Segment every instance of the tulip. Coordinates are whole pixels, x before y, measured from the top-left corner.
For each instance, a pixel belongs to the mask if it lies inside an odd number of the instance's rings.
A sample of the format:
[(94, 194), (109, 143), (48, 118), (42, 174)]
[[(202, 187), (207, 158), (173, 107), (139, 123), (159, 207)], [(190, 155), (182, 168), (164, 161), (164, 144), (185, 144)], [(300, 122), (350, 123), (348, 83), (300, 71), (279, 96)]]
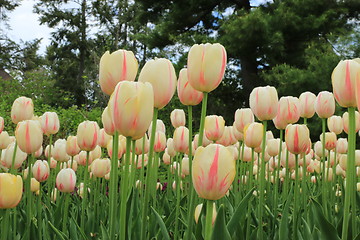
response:
[(122, 50), (122, 49), (114, 52), (110, 54), (107, 50), (103, 55), (100, 60), (99, 75), (99, 79), (101, 90), (108, 95), (112, 94), (114, 90), (116, 85), (121, 81), (127, 80), (128, 81), (134, 81), (136, 77), (138, 69), (138, 63), (132, 51)]
[(235, 121), (232, 127), (232, 133), (235, 139), (235, 140), (239, 141), (243, 141), (244, 137), (244, 134), (242, 132), (238, 131), (236, 127), (235, 126)]
[[(176, 87), (177, 83), (175, 70), (172, 64), (169, 60), (162, 58), (158, 59), (152, 60), (146, 62), (140, 73), (138, 81), (143, 83), (148, 82), (152, 84), (153, 90), (153, 106), (158, 109), (162, 109), (164, 107), (169, 103), (175, 92)], [(152, 114), (149, 116), (152, 117)]]
[(290, 153), (297, 154), (304, 153), (306, 152), (308, 148), (309, 134), (309, 130), (306, 125), (301, 125), (297, 124), (293, 125), (289, 124), (285, 131), (285, 139), (286, 145)]
[(35, 178), (31, 178), (31, 192), (35, 192), (35, 193), (40, 190), (40, 184)]
[(335, 100), (333, 94), (327, 91), (321, 91), (316, 98), (314, 105), (315, 110), (318, 116), (325, 119), (330, 117), (334, 114), (335, 110)]
[(348, 142), (346, 138), (340, 138), (337, 140), (336, 147), (336, 152), (340, 154), (346, 154), (348, 149)]
[[(6, 151), (4, 157), (4, 161), (2, 162), (3, 166), (4, 166), (10, 169), (12, 166), (12, 161), (15, 149), (15, 143), (10, 143), (6, 149)], [(16, 149), (16, 153), (14, 163), (14, 169), (18, 169), (23, 163), (26, 159), (27, 158), (27, 154), (22, 151), (18, 146)]]
[(51, 134), (55, 134), (59, 131), (60, 125), (59, 119), (57, 113), (55, 112), (45, 112), (40, 118), (41, 127), (44, 134), (48, 136)]
[(68, 136), (67, 140), (66, 141), (66, 152), (69, 156), (73, 156), (77, 155), (80, 151), (80, 149), (77, 142), (77, 137), (75, 136)]
[(17, 206), (20, 201), (22, 197), (23, 189), (23, 183), (22, 179), (19, 175), (17, 176), (7, 173), (0, 173), (0, 209), (4, 209), (13, 208)]
[(337, 116), (333, 115), (327, 119), (327, 124), (330, 132), (334, 132), (336, 135), (340, 134), (343, 130), (343, 120), (341, 116)]
[(162, 158), (165, 165), (169, 165), (171, 162), (171, 158), (167, 151), (167, 148), (166, 148)]
[[(244, 149), (243, 154), (241, 150), (240, 152), (240, 159), (244, 162), (251, 162), (252, 160), (252, 149), (249, 147), (245, 146)], [(257, 161), (258, 157), (258, 155), (256, 154), (254, 154), (254, 161)]]
[(265, 87), (258, 87), (254, 88), (250, 94), (250, 100), (249, 98), (250, 107), (255, 116), (261, 121), (266, 120), (271, 120), (275, 117), (277, 113), (278, 103), (278, 95), (276, 89), (273, 87), (267, 86)]
[[(155, 132), (160, 131), (164, 133), (166, 133), (166, 129), (165, 125), (163, 121), (159, 119), (157, 119), (156, 123)], [(152, 123), (153, 122), (151, 122), (148, 129), (148, 133), (149, 137), (151, 137)]]
[(229, 146), (234, 144), (238, 142), (237, 141), (233, 135), (232, 126), (225, 126), (224, 129), (222, 136), (215, 142), (224, 146)]
[(1, 116), (0, 118), (0, 134), (1, 134), (4, 128), (4, 120)]
[(327, 156), (327, 152), (325, 152), (325, 156), (323, 156), (322, 147), (323, 146), (321, 141), (317, 141), (314, 145), (315, 154), (319, 157), (322, 158), (326, 156)]
[(107, 134), (105, 130), (103, 128), (99, 130), (99, 138), (98, 145), (103, 148), (106, 148), (108, 143), (111, 139), (111, 136)]
[(186, 68), (180, 70), (177, 87), (177, 91), (180, 102), (184, 105), (193, 106), (197, 105), (202, 101), (203, 97), (203, 96), (202, 92), (195, 90), (189, 83), (188, 76), (188, 72)]
[[(121, 159), (121, 158), (125, 152), (126, 146), (126, 138), (120, 134), (118, 142), (118, 154), (117, 159)], [(111, 139), (108, 143), (107, 148), (108, 156), (111, 157), (112, 157), (113, 144), (113, 140)]]
[(95, 177), (103, 178), (101, 177), (103, 177), (110, 172), (111, 162), (109, 158), (105, 158), (103, 159), (98, 158), (93, 161), (91, 165), (91, 171)]
[(8, 131), (2, 131), (0, 134), (0, 149), (6, 149), (10, 143), (11, 141), (9, 136), (7, 132)]
[[(349, 113), (347, 112), (345, 112), (342, 117), (343, 121), (343, 124), (344, 132), (348, 134), (349, 132)], [(360, 113), (357, 111), (355, 111), (355, 132), (358, 132), (360, 129)]]
[(34, 120), (26, 120), (19, 123), (18, 124), (15, 133), (16, 138), (18, 146), (22, 151), (27, 153), (29, 154), (34, 153), (42, 146), (43, 140), (43, 133), (39, 122)]
[[(53, 158), (51, 158), (50, 161), (50, 169), (55, 169), (57, 165), (57, 161)], [(74, 160), (76, 156), (78, 156), (77, 154), (74, 158)]]
[(109, 135), (114, 135), (115, 129), (115, 128), (110, 112), (108, 107), (106, 107), (103, 112), (102, 115), (102, 121), (105, 132)]
[[(142, 155), (139, 155), (137, 158), (137, 169), (141, 169), (143, 165), (144, 167), (146, 167), (148, 163), (148, 156), (145, 154), (143, 159)], [(144, 161), (144, 165), (143, 164)]]
[[(195, 209), (195, 214), (194, 214), (196, 225), (198, 222), (198, 220), (203, 206), (202, 202), (201, 204), (197, 205)], [(215, 201), (213, 204), (212, 222), (212, 224), (214, 224), (217, 216), (216, 206), (215, 205)]]
[(130, 137), (135, 140), (142, 138), (150, 124), (153, 116), (154, 98), (151, 84), (147, 83), (123, 81), (116, 86), (113, 94), (111, 96), (108, 107), (116, 130), (122, 135), (126, 137)]
[(46, 181), (48, 178), (50, 173), (50, 169), (47, 161), (37, 160), (34, 164), (32, 168), (32, 172), (34, 177), (37, 181), (42, 182)]
[(244, 108), (240, 109), (237, 109), (235, 113), (235, 118), (234, 125), (236, 128), (236, 129), (242, 133), (244, 133), (244, 130), (245, 126), (253, 122), (254, 122), (254, 115), (251, 109), (249, 108)]
[[(207, 138), (205, 134), (204, 133), (203, 138), (202, 146), (205, 147), (213, 142)], [(193, 142), (195, 143), (194, 146), (194, 148), (192, 148), (196, 150), (198, 146), (198, 142), (199, 134), (196, 134), (194, 137), (194, 138)]]
[(182, 126), (179, 127), (174, 130), (173, 142), (174, 150), (177, 152), (185, 153), (188, 151), (189, 145), (189, 131), (186, 127)]
[[(144, 154), (148, 153), (149, 149), (149, 141), (146, 134), (142, 137), (142, 138), (135, 141), (135, 153), (136, 155), (140, 155), (144, 153)], [(145, 137), (144, 146), (143, 145), (143, 141)]]
[[(276, 118), (283, 119), (286, 123), (287, 124), (291, 124), (295, 123), (299, 120), (300, 116), (300, 101), (299, 99), (295, 97), (288, 96), (286, 97), (281, 97), (279, 101), (278, 106)], [(285, 128), (280, 128), (283, 129)]]
[(98, 122), (90, 121), (85, 121), (81, 123), (80, 123), (77, 129), (77, 142), (80, 149), (86, 151), (90, 151), (94, 149), (97, 145), (99, 137), (99, 127), (97, 123)]
[(189, 159), (188, 157), (184, 157), (181, 162), (181, 170), (183, 175), (188, 175), (190, 174), (189, 165)]
[(216, 140), (220, 139), (224, 131), (225, 127), (225, 121), (222, 116), (210, 115), (212, 116), (206, 116), (205, 119), (205, 123), (204, 128), (205, 134), (208, 139), (212, 141), (216, 141)]
[(67, 142), (65, 139), (58, 139), (54, 144), (54, 148), (53, 148), (51, 153), (53, 158), (57, 161), (61, 162), (65, 162), (69, 160), (69, 155), (68, 155), (66, 150)]
[(161, 152), (165, 150), (166, 146), (166, 138), (165, 133), (159, 131), (155, 133), (155, 137), (154, 150), (156, 152)]
[(223, 197), (228, 190), (234, 179), (236, 170), (235, 169), (235, 161), (234, 161), (231, 153), (224, 146), (217, 144), (211, 144), (204, 148), (200, 146), (196, 152), (193, 161), (192, 178), (195, 189), (199, 197), (210, 200), (217, 200)]
[(34, 153), (34, 157), (37, 158), (38, 158), (42, 155), (43, 151), (43, 147), (42, 146)]
[(177, 128), (181, 126), (185, 126), (186, 119), (185, 118), (185, 114), (184, 110), (180, 109), (175, 109), (171, 112), (170, 116), (171, 122), (174, 128)]
[(32, 99), (25, 97), (18, 97), (13, 103), (11, 111), (11, 118), (13, 123), (16, 124), (20, 122), (21, 121), (28, 120), (32, 119), (34, 110)]
[(244, 132), (244, 141), (245, 145), (251, 148), (255, 148), (260, 146), (263, 138), (262, 131), (263, 133), (263, 125), (260, 123), (255, 122), (246, 126)]
[(70, 168), (66, 168), (68, 169), (61, 169), (56, 178), (56, 185), (58, 190), (64, 193), (69, 193), (74, 191), (76, 183), (76, 176), (75, 171)]
[[(324, 148), (328, 150), (333, 150), (336, 146), (337, 138), (335, 133), (333, 132), (326, 132), (325, 135), (325, 145), (322, 141), (322, 144), (326, 147)], [(321, 133), (320, 138), (321, 142), (323, 138)]]
[(205, 43), (207, 44), (196, 44), (191, 47), (188, 54), (188, 60), (187, 64), (188, 68), (187, 73), (189, 82), (192, 87), (198, 91), (203, 92), (210, 92), (217, 88), (221, 82), (224, 75), (227, 62), (227, 56), (225, 48), (221, 44), (217, 43), (213, 44)]
[(336, 100), (340, 106), (348, 108), (349, 107), (356, 107), (356, 94), (355, 96), (356, 80), (357, 76), (360, 69), (360, 64), (354, 60), (343, 60), (345, 61), (340, 61), (333, 71), (331, 76), (334, 95)]
[(312, 118), (315, 113), (315, 111), (314, 104), (316, 99), (316, 95), (310, 92), (304, 92), (299, 96), (300, 106), (300, 116), (303, 118)]
[(170, 170), (172, 174), (175, 174), (175, 171), (179, 176), (180, 172), (180, 165), (179, 163), (175, 161), (170, 167)]
[(280, 144), (280, 139), (270, 139), (267, 141), (267, 145), (266, 149), (268, 154), (273, 157), (278, 155), (279, 154)]
[[(74, 158), (77, 162), (78, 164), (82, 166), (86, 166), (87, 158), (87, 153), (86, 151), (82, 151), (77, 155), (75, 156), (79, 156), (76, 159)], [(90, 156), (90, 155), (89, 153), (88, 165), (91, 165), (94, 159)]]

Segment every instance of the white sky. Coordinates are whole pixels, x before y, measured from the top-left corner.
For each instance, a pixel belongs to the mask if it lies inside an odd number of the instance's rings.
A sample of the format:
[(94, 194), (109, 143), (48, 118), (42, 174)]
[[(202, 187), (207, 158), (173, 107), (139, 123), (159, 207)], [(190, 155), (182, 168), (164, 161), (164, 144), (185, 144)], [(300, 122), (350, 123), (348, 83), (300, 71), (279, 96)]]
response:
[[(36, 1), (34, 0), (24, 0), (20, 2), (21, 5), (15, 9), (15, 10), (8, 14), (9, 18), (10, 18), (8, 23), (12, 30), (5, 30), (10, 38), (17, 42), (34, 40), (36, 38), (42, 38), (39, 54), (44, 54), (46, 47), (50, 42), (51, 33), (51, 29), (44, 25), (40, 25), (37, 14), (33, 13), (33, 6)], [(252, 0), (250, 5), (255, 6), (265, 2), (267, 2), (270, 0)], [(1, 29), (4, 25), (0, 25)]]

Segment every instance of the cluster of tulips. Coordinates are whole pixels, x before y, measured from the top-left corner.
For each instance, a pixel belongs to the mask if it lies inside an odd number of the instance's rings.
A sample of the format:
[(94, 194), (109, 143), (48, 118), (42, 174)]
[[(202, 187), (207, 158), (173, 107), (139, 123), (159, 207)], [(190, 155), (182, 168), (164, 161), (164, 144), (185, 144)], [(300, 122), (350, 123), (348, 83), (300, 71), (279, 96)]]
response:
[[(122, 50), (104, 54), (100, 60), (99, 77), (102, 91), (111, 97), (101, 117), (103, 129), (94, 121), (85, 121), (78, 125), (77, 135), (52, 141), (61, 126), (56, 112), (46, 112), (40, 117), (34, 116), (34, 108), (31, 98), (20, 97), (14, 101), (11, 112), (12, 123), (16, 124), (15, 137), (4, 131), (4, 120), (0, 117), (0, 187), (1, 239), (48, 239), (52, 236), (62, 239), (149, 239), (154, 238), (171, 239), (241, 239), (300, 238), (307, 239), (328, 236), (330, 231), (334, 238), (353, 239), (359, 232), (359, 217), (356, 200), (360, 186), (360, 150), (355, 150), (356, 134), (360, 129), (360, 115), (355, 109), (360, 103), (360, 63), (357, 59), (341, 61), (332, 73), (333, 93), (322, 91), (317, 96), (310, 92), (302, 93), (299, 98), (290, 96), (278, 98), (276, 88), (268, 86), (254, 88), (250, 95), (250, 108), (242, 108), (235, 111), (233, 124), (227, 126), (222, 116), (206, 115), (208, 94), (217, 88), (224, 76), (227, 60), (225, 48), (219, 44), (192, 45), (188, 55), (187, 69), (182, 69), (177, 77), (172, 62), (163, 58), (148, 61), (141, 70), (137, 80), (138, 64), (133, 52)], [(170, 102), (177, 88), (178, 99), (187, 107), (187, 122), (184, 109), (174, 109), (171, 113), (171, 122), (174, 129), (172, 138), (167, 138), (165, 125), (158, 117), (158, 112)], [(316, 143), (312, 144), (306, 121), (316, 113), (322, 121), (322, 133)], [(202, 103), (200, 126), (194, 136), (192, 123), (192, 107)], [(335, 116), (335, 99), (340, 106), (349, 109), (341, 116)], [(267, 130), (271, 120), (281, 137), (274, 138), (273, 132)], [(344, 131), (349, 138), (336, 138)], [(43, 134), (50, 144), (43, 147)], [(341, 222), (340, 231), (333, 230)], [(296, 123), (303, 117), (303, 124)]]

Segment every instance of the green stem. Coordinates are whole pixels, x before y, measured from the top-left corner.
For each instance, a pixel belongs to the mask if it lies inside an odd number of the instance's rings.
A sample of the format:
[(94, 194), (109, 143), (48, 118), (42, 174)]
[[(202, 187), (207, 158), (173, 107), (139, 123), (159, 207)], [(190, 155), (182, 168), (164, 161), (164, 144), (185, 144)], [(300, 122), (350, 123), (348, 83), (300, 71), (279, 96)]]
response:
[(28, 160), (28, 173), (26, 181), (26, 189), (27, 205), (27, 210), (26, 214), (27, 218), (26, 227), (27, 229), (25, 239), (30, 240), (31, 225), (32, 211), (32, 197), (31, 186), (32, 168), (32, 162), (33, 156), (31, 155), (29, 155)]
[(14, 166), (15, 165), (15, 161), (17, 149), (18, 144), (17, 146), (17, 141), (15, 141), (14, 151), (13, 154), (12, 158), (12, 162), (10, 170), (11, 175), (12, 174), (16, 174), (16, 170)]
[[(145, 143), (146, 133), (143, 137), (142, 144), (142, 166), (140, 172), (140, 186), (141, 184), (140, 192), (142, 193), (142, 187), (144, 184), (144, 166), (145, 162), (144, 160), (145, 154), (144, 150), (145, 152)], [(140, 194), (142, 195), (144, 194)]]
[(38, 216), (37, 214), (38, 229), (39, 239), (43, 239), (42, 236), (42, 208), (41, 203), (42, 189), (40, 184), (39, 194), (37, 198), (37, 210)]
[(181, 156), (179, 155), (177, 156), (179, 165), (179, 169), (176, 169), (175, 175), (176, 187), (176, 206), (175, 225), (175, 230), (174, 239), (177, 240), (178, 238), (179, 227), (180, 209), (180, 204), (181, 194), (180, 187), (181, 187), (180, 183), (181, 179), (180, 181), (181, 169)]
[(322, 137), (321, 142), (322, 140), (322, 203), (324, 211), (325, 218), (329, 219), (328, 218), (327, 204), (326, 202), (327, 198), (326, 179), (326, 172), (325, 163), (326, 159), (325, 154), (325, 139), (326, 123), (326, 119), (324, 118), (322, 118)]
[(135, 142), (137, 141), (133, 140), (131, 142), (132, 145), (131, 149), (132, 147), (131, 156), (131, 169), (129, 181), (129, 186), (134, 186), (135, 182), (136, 173), (137, 165), (137, 161), (135, 161), (135, 150), (136, 146)]
[(207, 109), (208, 92), (203, 92), (202, 108), (201, 115), (200, 124), (199, 135), (198, 142), (198, 146), (202, 146), (203, 141), (204, 129), (205, 118)]
[(265, 187), (265, 154), (266, 140), (267, 120), (263, 121), (263, 130), (262, 149), (262, 156), (261, 163), (259, 181), (260, 179), (260, 186), (259, 215), (259, 239), (263, 240), (262, 239), (264, 238), (263, 226), (262, 228), (263, 220), (263, 215), (264, 207), (265, 195), (264, 191)]
[[(254, 155), (255, 153), (254, 148), (251, 148), (252, 153), (251, 157), (252, 155), (251, 161), (249, 167), (248, 185), (248, 190), (249, 192), (251, 188), (252, 189), (253, 170), (254, 162)], [(246, 235), (246, 239), (250, 239), (250, 227), (251, 219), (252, 219), (250, 215), (251, 211), (251, 201), (248, 202), (247, 211), (247, 218)]]
[(212, 221), (213, 205), (213, 201), (209, 200), (206, 200), (207, 204), (206, 207), (206, 211), (205, 234), (205, 240), (209, 240), (211, 239), (212, 231)]
[(154, 149), (154, 146), (155, 134), (157, 117), (158, 113), (158, 109), (154, 108), (153, 118), (152, 123), (152, 127), (150, 139), (149, 153), (148, 158), (148, 164), (146, 178), (145, 191), (145, 195), (143, 203), (142, 216), (142, 225), (141, 230), (140, 239), (146, 239), (147, 218), (149, 206), (149, 196), (151, 189), (150, 190), (151, 181), (150, 174), (152, 167), (152, 161)]
[(63, 211), (63, 217), (62, 228), (62, 232), (64, 232), (64, 234), (67, 227), (68, 216), (69, 200), (69, 193), (65, 193), (65, 205)]
[(112, 239), (116, 239), (115, 231), (116, 227), (116, 207), (117, 203), (118, 185), (118, 152), (119, 134), (116, 130), (113, 137), (113, 141), (112, 148), (113, 149), (111, 162), (110, 183), (110, 201), (109, 212), (110, 220), (109, 224), (110, 232), (110, 238)]
[(1, 236), (1, 240), (5, 240), (9, 239), (7, 238), (8, 234), (8, 229), (12, 227), (10, 226), (9, 225), (9, 218), (10, 210), (12, 209), (0, 209), (3, 213), (3, 218), (1, 224), (2, 233)]
[(81, 219), (81, 223), (80, 225), (81, 229), (84, 229), (85, 225), (85, 212), (87, 205), (87, 201), (88, 183), (89, 174), (88, 170), (89, 160), (89, 156), (90, 152), (88, 150), (86, 153), (86, 163), (84, 171), (84, 180), (83, 191), (82, 208)]
[(288, 160), (289, 156), (289, 152), (286, 148), (286, 158), (285, 169), (286, 169), (284, 182), (283, 184), (284, 188), (282, 196), (283, 203), (285, 203), (285, 201), (286, 201), (289, 190), (288, 191), (289, 183), (289, 164)]
[(277, 168), (275, 171), (275, 190), (274, 207), (274, 213), (277, 218), (278, 215), (278, 198), (279, 192), (280, 176), (279, 178), (281, 162), (282, 148), (283, 135), (284, 131), (283, 129), (280, 129), (280, 141), (279, 146), (278, 163)]
[(294, 205), (293, 224), (293, 239), (297, 239), (297, 229), (298, 212), (299, 214), (298, 207), (299, 189), (299, 182), (298, 163), (298, 154), (296, 154), (295, 157), (295, 179), (294, 198)]
[[(355, 110), (352, 106), (348, 108), (349, 116), (349, 121), (348, 144), (348, 154), (347, 161), (346, 184), (345, 193), (344, 214), (343, 218), (342, 237), (343, 240), (347, 240), (348, 239), (350, 206), (351, 207), (352, 212), (355, 208), (356, 207), (350, 205), (353, 205), (352, 196), (354, 190), (355, 192), (355, 182), (354, 184), (355, 176), (355, 145), (356, 141), (355, 136)], [(355, 217), (355, 212), (352, 213), (354, 219)]]
[(132, 141), (131, 137), (126, 137), (126, 148), (125, 165), (123, 169), (123, 173), (121, 177), (121, 185), (120, 189), (121, 193), (120, 212), (120, 240), (125, 240), (126, 236), (126, 216), (127, 196), (128, 196), (129, 168), (131, 154), (130, 150), (131, 146), (131, 141)]

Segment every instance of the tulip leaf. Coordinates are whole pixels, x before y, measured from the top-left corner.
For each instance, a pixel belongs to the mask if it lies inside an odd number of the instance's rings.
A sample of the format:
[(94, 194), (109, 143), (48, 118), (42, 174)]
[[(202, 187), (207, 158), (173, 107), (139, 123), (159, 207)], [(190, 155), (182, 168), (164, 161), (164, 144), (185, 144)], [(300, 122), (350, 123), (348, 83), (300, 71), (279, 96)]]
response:
[[(289, 226), (289, 221), (288, 217), (289, 213), (289, 209), (292, 197), (292, 192), (290, 192), (287, 199), (283, 210), (279, 228), (279, 240), (285, 240), (289, 239), (289, 230), (288, 232)], [(294, 230), (295, 232), (295, 229)]]
[(56, 235), (60, 237), (60, 239), (64, 240), (67, 239), (66, 235), (59, 230), (49, 221), (48, 222), (50, 226), (56, 234)]
[(110, 240), (110, 237), (108, 231), (104, 226), (102, 222), (101, 224), (101, 228), (102, 238), (100, 239), (106, 240)]
[(87, 237), (83, 229), (81, 229), (79, 225), (77, 223), (74, 218), (74, 216), (71, 216), (71, 218), (73, 221), (76, 227), (78, 232), (81, 234), (82, 238), (83, 239), (87, 239)]
[(313, 238), (311, 236), (311, 232), (310, 228), (308, 224), (304, 218), (302, 218), (303, 226), (303, 239), (309, 239)]
[(321, 205), (315, 200), (313, 198), (312, 202), (313, 202), (312, 206), (312, 210), (314, 214), (317, 225), (320, 229), (321, 235), (322, 235), (324, 239), (333, 240), (338, 240), (339, 238), (338, 234), (335, 228), (325, 217), (323, 213)]
[(78, 233), (76, 229), (76, 226), (72, 218), (69, 221), (69, 227), (70, 239), (74, 240), (72, 239), (77, 240), (78, 238)]
[(223, 204), (221, 204), (219, 209), (213, 229), (212, 238), (210, 239), (215, 240), (219, 239), (226, 240), (230, 240), (232, 239), (230, 234), (227, 228), (225, 220), (225, 209)]
[(243, 210), (248, 208), (247, 207), (247, 206), (250, 199), (255, 188), (254, 188), (249, 191), (239, 204), (234, 212), (234, 213), (231, 218), (227, 225), (228, 230), (232, 236), (234, 234), (237, 228), (237, 226), (241, 221), (241, 220), (245, 215), (246, 211)]
[(151, 207), (151, 209), (153, 212), (156, 218), (158, 224), (159, 224), (162, 234), (163, 238), (167, 240), (170, 240), (170, 238), (166, 227), (164, 221), (163, 223), (163, 219), (161, 217), (153, 207)]

